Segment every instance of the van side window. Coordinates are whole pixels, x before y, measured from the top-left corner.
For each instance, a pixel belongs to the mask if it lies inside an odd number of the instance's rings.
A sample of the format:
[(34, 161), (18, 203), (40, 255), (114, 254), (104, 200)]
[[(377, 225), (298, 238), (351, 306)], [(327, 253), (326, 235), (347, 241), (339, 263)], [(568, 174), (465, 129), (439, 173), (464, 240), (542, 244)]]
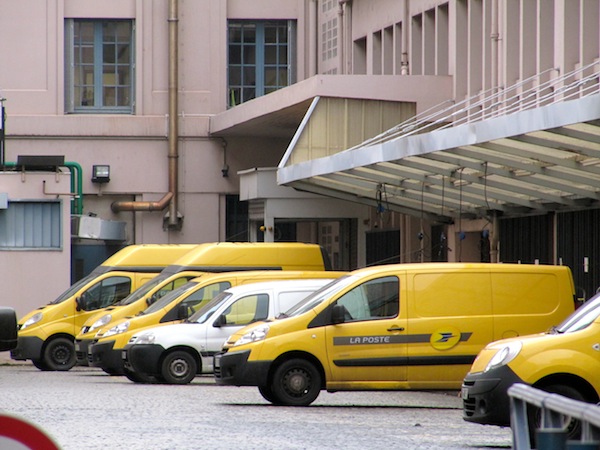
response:
[(78, 301), (79, 306), (86, 311), (91, 311), (107, 307), (121, 300), (131, 293), (131, 282), (130, 278), (126, 277), (115, 276), (107, 278), (95, 284), (86, 291), (82, 293)]
[(399, 312), (399, 281), (397, 277), (391, 276), (368, 281), (356, 287), (337, 300), (337, 304), (344, 306), (347, 312), (346, 317), (346, 321), (354, 321), (396, 317)]
[(246, 325), (257, 321), (266, 319), (268, 317), (269, 303), (269, 294), (254, 294), (241, 298), (231, 305), (224, 311), (223, 315), (226, 319), (225, 326), (232, 325), (238, 326), (242, 325)]
[(230, 282), (225, 281), (211, 284), (199, 289), (187, 297), (181, 304), (187, 308), (189, 316), (201, 308), (211, 300), (218, 294), (232, 286)]

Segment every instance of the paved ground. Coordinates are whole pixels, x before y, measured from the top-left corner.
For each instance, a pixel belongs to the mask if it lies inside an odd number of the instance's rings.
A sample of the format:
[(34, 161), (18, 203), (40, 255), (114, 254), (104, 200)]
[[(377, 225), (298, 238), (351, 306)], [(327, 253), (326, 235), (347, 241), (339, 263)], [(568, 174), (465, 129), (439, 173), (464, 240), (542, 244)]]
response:
[(461, 401), (454, 392), (400, 392), (322, 393), (313, 405), (304, 408), (276, 407), (264, 401), (256, 389), (216, 386), (210, 376), (197, 377), (191, 385), (180, 386), (135, 384), (122, 377), (112, 377), (94, 368), (77, 368), (69, 372), (41, 372), (28, 364), (0, 365), (0, 413), (15, 415), (41, 426), (65, 450), (112, 450), (223, 449), (387, 449), (494, 449), (511, 447), (510, 429), (472, 424), (462, 421)]

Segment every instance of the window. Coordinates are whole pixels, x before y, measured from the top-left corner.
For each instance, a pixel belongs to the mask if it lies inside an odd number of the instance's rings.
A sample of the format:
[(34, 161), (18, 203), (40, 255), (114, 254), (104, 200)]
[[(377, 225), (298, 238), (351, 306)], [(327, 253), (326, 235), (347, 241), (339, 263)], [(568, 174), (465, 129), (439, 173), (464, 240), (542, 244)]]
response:
[(131, 281), (128, 277), (114, 276), (105, 279), (97, 283), (81, 294), (78, 301), (78, 306), (85, 311), (93, 311), (98, 309), (107, 307), (125, 298), (131, 291)]
[(369, 281), (356, 287), (338, 299), (337, 304), (344, 306), (346, 313), (346, 321), (366, 320), (390, 317), (397, 317), (399, 310), (399, 280), (395, 277), (391, 276)]
[(268, 317), (269, 301), (269, 294), (253, 294), (242, 298), (241, 298), (227, 308), (223, 314), (225, 316), (226, 320), (225, 324), (228, 326), (233, 325), (237, 326), (246, 325), (260, 320), (264, 320)]
[(294, 63), (295, 53), (295, 21), (282, 21), (230, 21), (228, 25), (228, 90), (229, 94), (228, 103), (231, 107), (295, 83), (295, 67)]
[(72, 113), (133, 113), (134, 104), (133, 95), (134, 66), (133, 47), (134, 24), (129, 20), (82, 20), (70, 19), (66, 21), (65, 40), (65, 72), (66, 111)]
[(5, 249), (61, 249), (61, 202), (22, 202), (8, 202), (8, 209), (0, 209), (0, 248)]

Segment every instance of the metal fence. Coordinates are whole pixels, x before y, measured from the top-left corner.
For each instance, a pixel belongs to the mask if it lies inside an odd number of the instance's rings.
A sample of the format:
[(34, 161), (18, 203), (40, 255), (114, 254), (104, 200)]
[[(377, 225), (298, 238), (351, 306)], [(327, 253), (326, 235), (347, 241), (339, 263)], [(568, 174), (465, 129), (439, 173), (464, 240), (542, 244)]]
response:
[[(600, 406), (570, 399), (560, 395), (550, 393), (522, 384), (515, 384), (509, 388), (511, 424), (513, 439), (513, 449), (518, 450), (529, 450), (534, 448), (544, 450), (600, 449)], [(531, 417), (528, 411), (532, 406), (539, 408), (541, 423), (535, 429), (535, 444), (533, 448), (530, 437), (530, 430), (534, 428), (530, 422)], [(572, 419), (579, 420), (581, 427), (581, 436), (575, 440), (568, 438), (567, 426)]]

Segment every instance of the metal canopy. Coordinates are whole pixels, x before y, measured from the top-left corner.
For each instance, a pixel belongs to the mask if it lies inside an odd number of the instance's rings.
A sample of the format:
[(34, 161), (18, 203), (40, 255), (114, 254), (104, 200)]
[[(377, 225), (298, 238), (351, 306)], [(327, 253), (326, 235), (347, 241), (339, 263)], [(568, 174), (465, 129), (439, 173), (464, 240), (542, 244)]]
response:
[[(556, 211), (569, 211), (600, 207), (600, 95), (598, 91), (598, 73), (594, 72), (584, 81), (589, 90), (581, 90), (581, 77), (574, 76), (577, 90), (563, 78), (560, 99), (556, 100), (557, 88), (552, 88), (552, 102), (542, 94), (548, 86), (536, 87), (536, 103), (498, 112), (498, 104), (492, 96), (483, 101), (495, 106), (486, 108), (484, 102), (477, 110), (494, 114), (469, 117), (473, 104), (461, 110), (452, 104), (450, 112), (422, 118), (410, 124), (402, 124), (384, 134), (353, 148), (326, 157), (294, 164), (287, 164), (294, 145), (293, 141), (278, 169), (278, 182), (298, 189), (371, 205), (381, 210), (392, 210), (444, 223), (460, 218), (489, 217), (493, 211), (507, 218)], [(503, 91), (504, 100), (510, 100), (510, 95)]]

